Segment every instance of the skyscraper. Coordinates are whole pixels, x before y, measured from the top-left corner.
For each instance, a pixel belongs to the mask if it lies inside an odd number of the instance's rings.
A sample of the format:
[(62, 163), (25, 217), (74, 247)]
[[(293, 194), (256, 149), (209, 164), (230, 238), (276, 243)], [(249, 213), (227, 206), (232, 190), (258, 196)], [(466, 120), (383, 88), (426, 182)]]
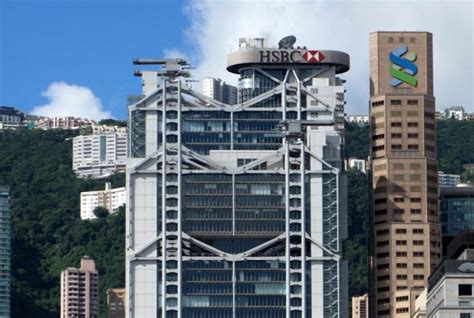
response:
[(372, 225), (373, 245), (370, 252), (371, 280), (371, 305), (373, 317), (411, 317), (416, 298), (427, 285), (427, 280), (431, 272), (438, 264), (440, 257), (440, 232), (437, 216), (437, 167), (435, 147), (435, 101), (433, 93), (432, 34), (424, 32), (376, 32), (370, 34), (370, 106), (372, 147), (371, 151), (372, 183)]
[(10, 203), (9, 188), (7, 187), (0, 186), (0, 317), (10, 317), (10, 291), (11, 247), (11, 220)]
[(202, 79), (202, 93), (206, 96), (227, 104), (233, 105), (237, 103), (237, 88), (231, 85), (225, 83), (223, 80), (209, 77)]
[(85, 255), (81, 260), (81, 264), (79, 269), (71, 267), (61, 272), (61, 298), (60, 302), (61, 310), (60, 317), (63, 318), (75, 317), (82, 318), (98, 318), (98, 287), (99, 275), (96, 269), (94, 260)]
[[(126, 281), (128, 310), (127, 317), (165, 317), (220, 318), (347, 317), (347, 275), (345, 263), (341, 261), (342, 241), (346, 236), (346, 179), (342, 157), (344, 118), (344, 81), (337, 76), (349, 70), (349, 56), (344, 52), (294, 49), (291, 39), (285, 38), (278, 49), (268, 47), (262, 39), (241, 39), (238, 51), (228, 55), (228, 71), (239, 74), (239, 103), (235, 105), (224, 104), (194, 91), (182, 84), (180, 77), (189, 75), (183, 68), (184, 60), (135, 60), (136, 64), (162, 64), (165, 69), (139, 72), (143, 80), (143, 97), (129, 107), (130, 156), (127, 165), (127, 262)], [(162, 76), (158, 88), (153, 77)]]

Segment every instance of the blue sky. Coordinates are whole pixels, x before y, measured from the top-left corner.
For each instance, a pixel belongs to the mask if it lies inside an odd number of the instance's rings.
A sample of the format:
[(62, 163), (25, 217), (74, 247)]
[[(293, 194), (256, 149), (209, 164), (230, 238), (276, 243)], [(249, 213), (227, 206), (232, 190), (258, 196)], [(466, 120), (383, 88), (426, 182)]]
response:
[(35, 106), (46, 103), (47, 99), (41, 95), (53, 81), (61, 81), (90, 88), (102, 101), (104, 107), (112, 112), (116, 118), (126, 118), (125, 103), (127, 94), (140, 93), (140, 79), (133, 76), (134, 67), (131, 60), (135, 57), (159, 57), (165, 47), (185, 47), (183, 31), (187, 24), (182, 1), (143, 1), (102, 1), (83, 1), (41, 1), (21, 1), (1, 2), (0, 7), (0, 104), (15, 106), (25, 111), (30, 111)]
[(39, 106), (42, 111), (57, 114), (62, 111), (79, 117), (100, 118), (111, 116), (125, 120), (127, 95), (139, 94), (141, 90), (140, 79), (133, 76), (133, 70), (139, 68), (131, 63), (134, 57), (161, 57), (178, 56), (187, 58), (196, 68), (193, 73), (196, 80), (208, 76), (219, 77), (235, 85), (237, 77), (226, 71), (226, 55), (238, 48), (238, 37), (265, 37), (270, 45), (275, 45), (284, 36), (292, 34), (297, 38), (296, 44), (315, 49), (332, 49), (347, 52), (351, 57), (351, 70), (340, 77), (347, 80), (346, 109), (347, 114), (366, 114), (368, 110), (369, 88), (369, 59), (368, 34), (374, 31), (428, 31), (433, 33), (434, 87), (438, 111), (453, 105), (462, 105), (469, 111), (474, 111), (474, 23), (474, 2), (470, 0), (444, 1), (416, 0), (178, 0), (0, 0), (0, 105), (15, 106), (27, 112)]

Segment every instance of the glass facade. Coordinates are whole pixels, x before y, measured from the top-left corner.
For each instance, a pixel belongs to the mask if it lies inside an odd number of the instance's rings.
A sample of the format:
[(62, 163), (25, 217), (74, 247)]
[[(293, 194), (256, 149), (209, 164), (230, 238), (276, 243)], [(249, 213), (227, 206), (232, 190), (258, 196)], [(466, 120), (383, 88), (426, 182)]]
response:
[[(328, 86), (336, 81), (334, 67), (326, 65), (326, 77), (319, 81), (310, 79), (315, 69), (324, 70), (323, 66), (250, 68), (242, 69), (239, 81), (239, 104), (222, 106), (199, 100), (190, 89), (184, 88), (179, 80), (166, 79), (151, 110), (137, 104), (130, 107), (130, 160), (127, 179), (130, 198), (128, 209), (128, 253), (129, 317), (250, 318), (343, 317), (340, 254), (342, 249), (341, 218), (343, 208), (340, 181), (343, 176), (341, 161), (341, 131), (330, 125), (319, 129), (317, 122), (303, 128), (304, 135), (289, 138), (280, 128), (287, 122), (323, 117), (333, 121), (336, 117), (335, 92), (343, 92), (342, 85)], [(314, 87), (329, 87), (325, 92), (327, 108), (310, 109), (306, 107), (307, 92)], [(141, 271), (156, 277), (154, 284), (143, 281)], [(278, 88), (280, 92), (254, 102), (260, 96)], [(281, 81), (286, 81), (288, 88), (282, 89)], [(296, 77), (308, 77), (304, 83)]]
[(11, 216), (10, 207), (9, 188), (0, 186), (0, 317), (10, 317), (10, 275), (11, 253), (10, 249), (11, 243)]
[(443, 251), (443, 255), (446, 255), (446, 247), (453, 238), (465, 230), (474, 230), (474, 187), (440, 187), (439, 206), (439, 219), (441, 227)]

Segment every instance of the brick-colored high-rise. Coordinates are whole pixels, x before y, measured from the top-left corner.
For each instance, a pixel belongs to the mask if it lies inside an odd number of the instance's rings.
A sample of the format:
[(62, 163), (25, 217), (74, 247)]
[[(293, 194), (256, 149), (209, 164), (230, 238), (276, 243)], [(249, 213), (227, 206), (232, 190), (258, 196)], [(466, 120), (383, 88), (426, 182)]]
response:
[(81, 265), (79, 269), (71, 267), (61, 272), (61, 312), (60, 317), (63, 318), (75, 317), (80, 318), (98, 318), (98, 284), (99, 276), (95, 266), (95, 261), (85, 255), (81, 260)]
[(371, 138), (372, 208), (372, 244), (370, 254), (370, 305), (372, 317), (411, 317), (416, 297), (420, 294), (427, 285), (427, 279), (440, 260), (440, 232), (437, 216), (437, 167), (435, 143), (435, 100), (433, 93), (432, 34), (425, 32), (376, 32), (370, 34), (370, 95)]

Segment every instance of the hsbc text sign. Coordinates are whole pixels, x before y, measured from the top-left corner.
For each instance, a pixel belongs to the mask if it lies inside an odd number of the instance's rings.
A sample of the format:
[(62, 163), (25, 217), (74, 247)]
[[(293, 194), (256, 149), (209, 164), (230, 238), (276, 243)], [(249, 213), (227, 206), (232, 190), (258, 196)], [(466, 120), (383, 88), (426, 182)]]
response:
[(317, 63), (322, 61), (325, 57), (321, 51), (313, 50), (294, 50), (290, 51), (286, 50), (262, 50), (258, 52), (260, 57), (260, 62), (265, 63), (296, 63), (300, 62), (305, 63)]

